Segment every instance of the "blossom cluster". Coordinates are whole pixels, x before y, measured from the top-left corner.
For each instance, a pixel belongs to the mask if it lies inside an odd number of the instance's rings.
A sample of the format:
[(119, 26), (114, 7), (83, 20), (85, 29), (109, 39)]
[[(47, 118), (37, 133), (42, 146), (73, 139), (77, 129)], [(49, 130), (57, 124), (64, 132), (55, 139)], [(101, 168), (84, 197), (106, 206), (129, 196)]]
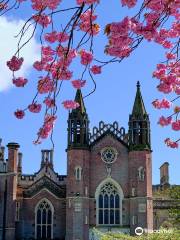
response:
[(32, 2), (32, 8), (37, 11), (40, 11), (46, 8), (50, 8), (48, 9), (52, 10), (56, 9), (61, 1), (62, 0), (31, 0)]
[(66, 109), (75, 109), (79, 107), (79, 103), (75, 101), (71, 100), (67, 100), (62, 103)]
[(38, 137), (36, 141), (33, 142), (36, 144), (37, 144), (41, 143), (41, 140), (44, 139), (48, 138), (48, 137), (51, 133), (53, 129), (55, 122), (57, 118), (57, 116), (48, 114), (46, 114), (44, 120), (43, 126), (39, 129), (39, 131), (37, 135), (38, 135)]
[(11, 71), (18, 71), (21, 67), (24, 60), (21, 56), (21, 58), (19, 58), (15, 56), (14, 56), (10, 59), (12, 60), (7, 61), (7, 65)]
[(158, 109), (165, 108), (166, 109), (167, 107), (167, 109), (171, 107), (172, 103), (172, 102), (166, 99), (162, 99), (161, 101), (157, 99), (152, 102), (152, 103), (154, 107)]
[(76, 0), (77, 4), (80, 5), (84, 3), (87, 4), (91, 4), (98, 3), (101, 1), (99, 0)]
[(14, 78), (13, 80), (13, 84), (17, 87), (23, 87), (27, 84), (28, 80), (27, 79), (22, 77), (17, 77), (19, 78)]
[(81, 20), (79, 26), (81, 31), (86, 32), (92, 35), (97, 35), (99, 33), (100, 29), (100, 28), (99, 24), (93, 22), (97, 19), (97, 15), (94, 15), (92, 11), (90, 10), (86, 11), (85, 13), (81, 14), (80, 19)]
[(175, 141), (170, 140), (170, 138), (166, 138), (165, 140), (165, 144), (169, 147), (174, 148), (178, 148), (179, 145), (178, 142), (173, 142)]
[[(156, 69), (153, 73), (153, 77), (158, 79), (159, 82), (157, 88), (162, 94), (175, 94), (180, 98), (180, 81), (179, 77), (180, 71), (180, 63), (178, 57), (179, 42), (178, 42), (180, 27), (179, 1), (155, 0), (144, 0), (140, 10), (134, 17), (125, 17), (120, 21), (107, 24), (105, 28), (105, 33), (107, 36), (108, 42), (105, 48), (105, 53), (112, 57), (111, 60), (105, 61), (98, 60), (94, 51), (94, 37), (100, 33), (100, 26), (97, 22), (96, 8), (101, 0), (76, 0), (76, 6), (68, 9), (61, 9), (61, 5), (62, 0), (31, 0), (30, 2), (33, 12), (30, 24), (28, 20), (21, 32), (18, 50), (6, 64), (12, 72), (12, 82), (17, 87), (24, 87), (29, 81), (23, 77), (16, 77), (14, 73), (20, 69), (24, 61), (23, 57), (19, 57), (21, 48), (19, 48), (23, 36), (30, 26), (34, 24), (34, 34), (39, 27), (41, 33), (40, 37), (41, 43), (41, 58), (34, 61), (33, 67), (39, 74), (39, 78), (37, 78), (37, 93), (31, 104), (30, 104), (23, 110), (17, 109), (14, 114), (18, 119), (22, 119), (25, 115), (25, 111), (28, 110), (33, 113), (39, 113), (45, 104), (45, 114), (44, 123), (38, 133), (38, 139), (34, 143), (38, 143), (43, 139), (48, 137), (52, 131), (56, 118), (57, 102), (57, 97), (61, 89), (61, 86), (64, 81), (69, 81), (74, 89), (79, 89), (85, 86), (88, 82), (87, 72), (94, 83), (95, 82), (93, 78), (102, 73), (102, 68), (106, 65), (115, 61), (120, 62), (125, 58), (129, 57), (131, 54), (143, 40), (156, 43), (162, 46), (165, 51), (165, 62), (158, 64)], [(180, 110), (180, 106), (176, 106), (171, 116), (167, 117), (161, 116), (158, 122), (161, 126), (167, 126), (171, 124), (172, 130), (180, 131), (180, 123), (178, 118)], [(69, 9), (75, 13), (68, 17), (67, 25), (54, 24), (54, 15), (63, 12), (69, 12)], [(157, 99), (152, 102), (153, 106), (157, 109), (171, 109), (173, 100), (169, 100), (165, 98), (161, 100)], [(62, 103), (65, 109), (71, 110), (80, 107), (78, 102), (71, 100), (64, 100)], [(137, 6), (137, 0), (120, 0), (121, 5), (130, 8)], [(81, 72), (80, 76), (75, 77), (73, 69), (77, 63)], [(169, 146), (174, 148), (179, 145), (169, 139), (164, 142)], [(37, 98), (40, 94), (42, 102), (38, 103)], [(27, 0), (16, 0), (21, 4)], [(167, 25), (164, 23), (169, 20)]]

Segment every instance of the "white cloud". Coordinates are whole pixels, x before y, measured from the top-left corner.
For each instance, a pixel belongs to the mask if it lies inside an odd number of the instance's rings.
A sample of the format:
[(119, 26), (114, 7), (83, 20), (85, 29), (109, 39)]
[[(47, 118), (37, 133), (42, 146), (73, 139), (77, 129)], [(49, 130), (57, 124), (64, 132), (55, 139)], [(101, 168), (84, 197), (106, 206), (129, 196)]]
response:
[[(0, 91), (6, 90), (12, 86), (12, 73), (8, 68), (6, 64), (7, 61), (13, 56), (17, 49), (18, 38), (14, 38), (18, 34), (25, 22), (22, 20), (14, 20), (10, 19), (10, 20), (3, 16), (4, 17), (0, 17)], [(27, 77), (28, 73), (28, 71), (36, 59), (39, 59), (39, 45), (34, 37), (33, 37), (29, 43), (23, 47), (23, 48), (20, 53), (20, 57), (21, 55), (24, 59), (24, 62), (21, 69), (20, 70), (16, 72), (16, 76), (23, 76)], [(22, 42), (24, 42), (31, 36), (32, 32), (32, 27), (27, 33), (24, 38)]]

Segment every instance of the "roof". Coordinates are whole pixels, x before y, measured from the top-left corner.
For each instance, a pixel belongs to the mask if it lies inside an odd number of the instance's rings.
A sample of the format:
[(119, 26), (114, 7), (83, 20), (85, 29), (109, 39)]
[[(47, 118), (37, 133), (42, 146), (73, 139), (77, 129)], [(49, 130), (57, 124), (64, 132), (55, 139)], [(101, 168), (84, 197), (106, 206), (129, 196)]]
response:
[(83, 114), (84, 113), (86, 113), (86, 109), (84, 103), (83, 97), (80, 89), (77, 89), (76, 96), (75, 95), (75, 100), (78, 104), (79, 102), (79, 107), (75, 109), (72, 110), (72, 112), (79, 112)]
[(139, 80), (137, 83), (137, 89), (134, 103), (132, 113), (132, 115), (138, 116), (142, 116), (147, 115), (147, 114), (143, 100), (141, 93)]

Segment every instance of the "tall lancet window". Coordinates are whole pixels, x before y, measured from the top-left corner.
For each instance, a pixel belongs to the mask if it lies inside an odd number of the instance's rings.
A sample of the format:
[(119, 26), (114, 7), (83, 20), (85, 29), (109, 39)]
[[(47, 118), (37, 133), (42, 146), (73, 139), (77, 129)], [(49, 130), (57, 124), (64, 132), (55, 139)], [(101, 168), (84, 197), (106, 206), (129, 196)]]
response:
[(99, 193), (97, 195), (97, 218), (98, 216), (97, 223), (99, 225), (121, 225), (122, 219), (121, 221), (122, 210), (121, 212), (122, 206), (122, 195), (118, 188), (111, 182), (107, 182), (99, 189)]
[(43, 199), (36, 207), (35, 212), (35, 239), (53, 239), (53, 218), (54, 210), (52, 205), (47, 199)]

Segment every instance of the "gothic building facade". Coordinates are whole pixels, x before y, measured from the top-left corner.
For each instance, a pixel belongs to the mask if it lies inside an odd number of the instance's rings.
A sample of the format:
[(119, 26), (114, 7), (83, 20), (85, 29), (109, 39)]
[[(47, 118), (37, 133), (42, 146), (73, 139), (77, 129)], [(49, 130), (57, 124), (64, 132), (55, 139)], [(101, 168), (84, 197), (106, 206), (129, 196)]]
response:
[[(67, 167), (67, 176), (60, 175), (54, 171), (53, 164), (53, 150), (42, 150), (42, 154), (41, 165), (39, 171), (31, 175), (26, 175), (22, 173), (22, 153), (19, 152), (19, 144), (10, 142), (7, 146), (8, 150), (8, 159), (5, 161), (5, 148), (1, 145), (0, 154), (0, 240), (31, 239), (84, 240), (93, 239), (93, 228), (95, 227), (101, 231), (119, 231), (128, 233), (134, 235), (136, 227), (141, 227), (148, 231), (153, 229), (153, 222), (155, 229), (159, 227), (164, 218), (157, 220), (156, 216), (161, 206), (162, 208), (162, 200), (160, 203), (153, 201), (152, 189), (157, 189), (160, 185), (152, 187), (152, 166), (150, 136), (150, 121), (143, 102), (139, 84), (138, 82), (136, 95), (132, 112), (129, 117), (129, 130), (127, 134), (123, 127), (119, 128), (118, 123), (106, 124), (101, 121), (98, 127), (94, 127), (91, 134), (89, 130), (89, 120), (82, 96), (81, 91), (77, 90), (75, 100), (79, 103), (79, 107), (69, 112), (68, 126)], [(168, 165), (166, 162), (162, 167), (162, 180), (161, 184), (168, 183)]]

